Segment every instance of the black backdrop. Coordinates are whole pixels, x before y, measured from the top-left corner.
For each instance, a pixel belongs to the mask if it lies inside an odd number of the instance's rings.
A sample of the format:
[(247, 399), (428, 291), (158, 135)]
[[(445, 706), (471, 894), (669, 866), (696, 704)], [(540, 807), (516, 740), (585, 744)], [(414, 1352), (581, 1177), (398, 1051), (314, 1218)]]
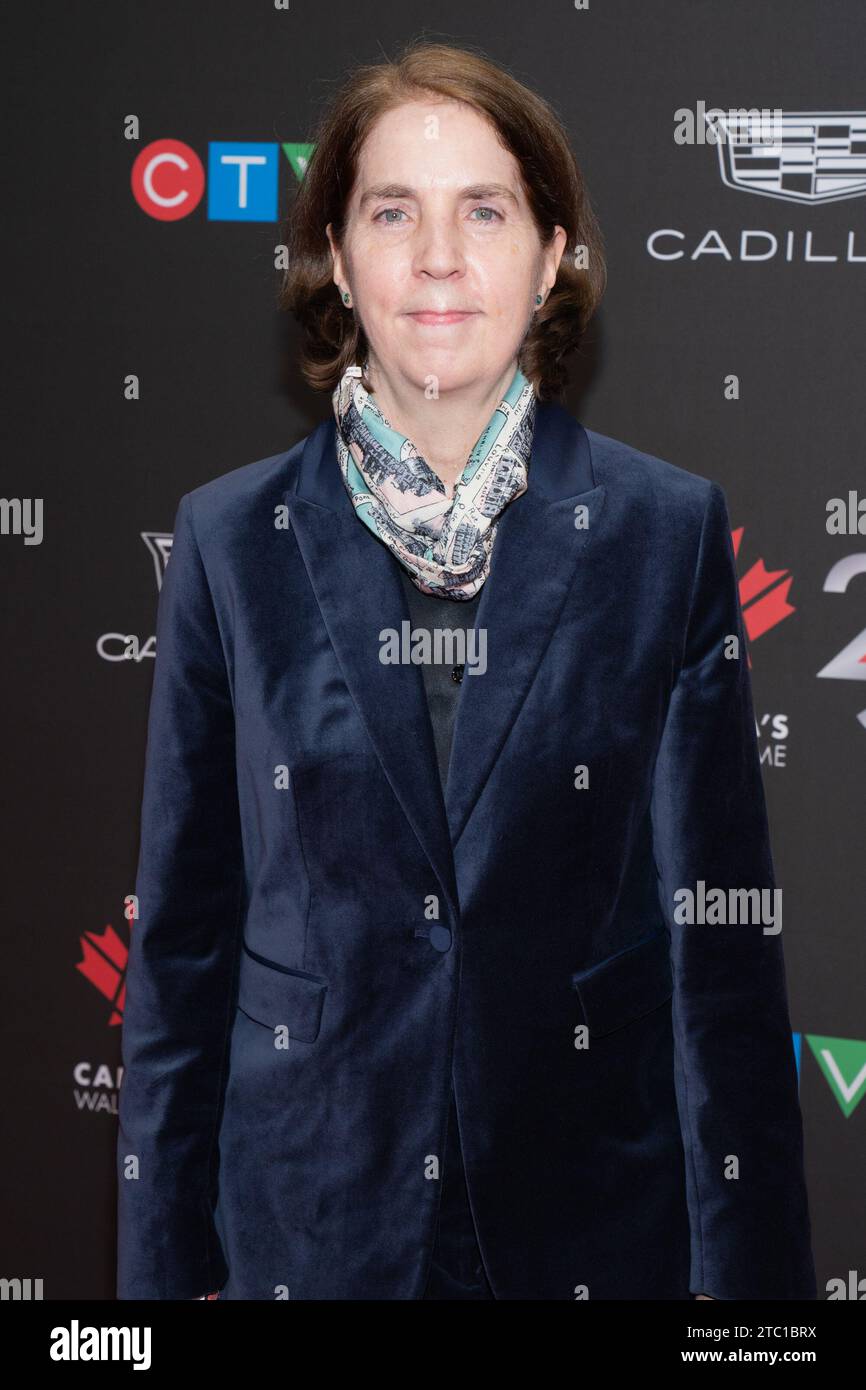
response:
[[(702, 0), (594, 0), (586, 11), (565, 0), (540, 6), (335, 0), (330, 6), (116, 0), (111, 6), (22, 6), (6, 47), (6, 435), (0, 495), (43, 500), (42, 543), (0, 534), (3, 586), (4, 956), (2, 1277), (43, 1278), (45, 1298), (114, 1297), (115, 1136), (123, 959), (128, 936), (122, 903), (134, 880), (158, 581), (179, 496), (219, 474), (292, 445), (331, 409), (297, 379), (294, 328), (275, 312), (276, 215), (237, 220), (213, 204), (209, 149), (216, 142), (267, 147), (280, 214), (298, 177), (281, 145), (306, 143), (319, 105), (353, 63), (376, 60), (413, 35), (479, 46), (550, 100), (567, 123), (607, 239), (610, 285), (584, 355), (575, 365), (567, 404), (587, 425), (722, 483), (735, 529), (776, 864), (784, 896), (784, 936), (801, 1087), (820, 1297), (830, 1279), (866, 1278), (866, 1018), (864, 1014), (864, 776), (866, 680), (866, 535), (828, 533), (827, 500), (866, 492), (864, 390), (866, 243), (866, 11), (860, 1), (764, 0), (760, 5)], [(844, 151), (844, 196), (817, 198), (811, 176), (754, 191), (722, 177), (718, 147), (675, 140), (676, 112), (699, 106), (792, 112)], [(205, 196), (175, 221), (151, 216), (132, 192), (133, 165), (143, 150), (160, 141), (179, 141), (203, 162)], [(726, 399), (725, 380), (738, 378), (739, 399)], [(139, 399), (126, 398), (128, 376), (139, 379)]]

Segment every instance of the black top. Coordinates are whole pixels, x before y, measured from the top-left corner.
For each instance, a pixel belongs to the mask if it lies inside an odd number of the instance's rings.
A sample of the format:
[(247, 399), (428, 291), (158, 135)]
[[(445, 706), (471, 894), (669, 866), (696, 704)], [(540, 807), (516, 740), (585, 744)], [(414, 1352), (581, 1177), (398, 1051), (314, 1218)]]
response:
[[(471, 1267), (483, 1266), (468, 1197), (452, 1082), (446, 1145), (443, 1158), (442, 1189), (433, 1258), (434, 1266), (445, 1267), (453, 1280), (468, 1262)], [(445, 792), (458, 701), (464, 674), (462, 665), (435, 661), (436, 647), (431, 642), (431, 661), (421, 665), (434, 735), (440, 778)], [(413, 583), (404, 567), (397, 560), (408, 605), (412, 630), (440, 628), (468, 631), (475, 627), (475, 617), (483, 588), (470, 600), (448, 600), (425, 594)]]
[[(444, 792), (447, 783), (448, 769), (458, 700), (464, 673), (463, 665), (436, 660), (435, 646), (431, 644), (431, 660), (422, 664), (422, 671), (434, 735), (440, 776)], [(410, 578), (403, 565), (398, 566), (407, 598), (412, 629), (430, 631), (434, 628), (469, 631), (475, 627), (475, 617), (483, 588), (470, 600), (454, 600), (441, 598), (423, 593)]]

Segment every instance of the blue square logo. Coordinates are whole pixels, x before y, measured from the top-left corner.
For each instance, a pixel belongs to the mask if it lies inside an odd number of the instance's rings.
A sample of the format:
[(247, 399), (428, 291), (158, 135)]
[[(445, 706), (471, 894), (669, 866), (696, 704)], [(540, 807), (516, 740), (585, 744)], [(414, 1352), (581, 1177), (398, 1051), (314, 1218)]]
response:
[(278, 216), (278, 169), (279, 147), (277, 143), (239, 142), (210, 142), (209, 147), (208, 180), (208, 220), (275, 222)]

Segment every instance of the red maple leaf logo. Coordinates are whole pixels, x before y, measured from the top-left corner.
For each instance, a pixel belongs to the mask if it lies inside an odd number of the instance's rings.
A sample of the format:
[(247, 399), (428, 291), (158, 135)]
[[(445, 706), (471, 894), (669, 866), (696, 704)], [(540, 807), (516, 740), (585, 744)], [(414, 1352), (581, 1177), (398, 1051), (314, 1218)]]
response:
[[(787, 569), (768, 571), (762, 558), (758, 558), (739, 580), (739, 596), (747, 637), (751, 643), (796, 611), (795, 607), (787, 601), (793, 577)], [(745, 528), (740, 527), (731, 532), (735, 557), (739, 555), (739, 551)]]
[(113, 1005), (108, 1026), (118, 1026), (122, 1021), (125, 992), (125, 972), (128, 956), (128, 948), (109, 923), (101, 935), (94, 932), (87, 932), (80, 937), (82, 960), (76, 964), (76, 969)]

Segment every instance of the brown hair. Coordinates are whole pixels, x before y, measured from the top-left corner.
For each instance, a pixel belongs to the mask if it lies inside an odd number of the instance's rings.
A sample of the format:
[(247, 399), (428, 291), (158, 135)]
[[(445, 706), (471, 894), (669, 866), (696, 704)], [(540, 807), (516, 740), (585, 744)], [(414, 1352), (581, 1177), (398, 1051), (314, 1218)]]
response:
[[(389, 110), (431, 94), (465, 103), (490, 120), (520, 168), (526, 194), (543, 245), (548, 244), (558, 223), (568, 236), (553, 289), (536, 314), (520, 351), (519, 364), (540, 399), (561, 394), (566, 381), (565, 357), (576, 349), (605, 289), (606, 276), (602, 236), (564, 127), (548, 103), (486, 58), (468, 49), (412, 40), (395, 61), (360, 67), (342, 84), (318, 125), (314, 150), (286, 220), (287, 266), (279, 289), (278, 307), (294, 314), (304, 331), (300, 365), (303, 377), (313, 389), (332, 392), (348, 366), (365, 361), (366, 337), (354, 314), (344, 308), (333, 279), (332, 257), (325, 230), (329, 222), (338, 245), (344, 234), (347, 202), (353, 189), (361, 147), (376, 120)], [(586, 268), (579, 268), (574, 258), (575, 249), (583, 247)]]

